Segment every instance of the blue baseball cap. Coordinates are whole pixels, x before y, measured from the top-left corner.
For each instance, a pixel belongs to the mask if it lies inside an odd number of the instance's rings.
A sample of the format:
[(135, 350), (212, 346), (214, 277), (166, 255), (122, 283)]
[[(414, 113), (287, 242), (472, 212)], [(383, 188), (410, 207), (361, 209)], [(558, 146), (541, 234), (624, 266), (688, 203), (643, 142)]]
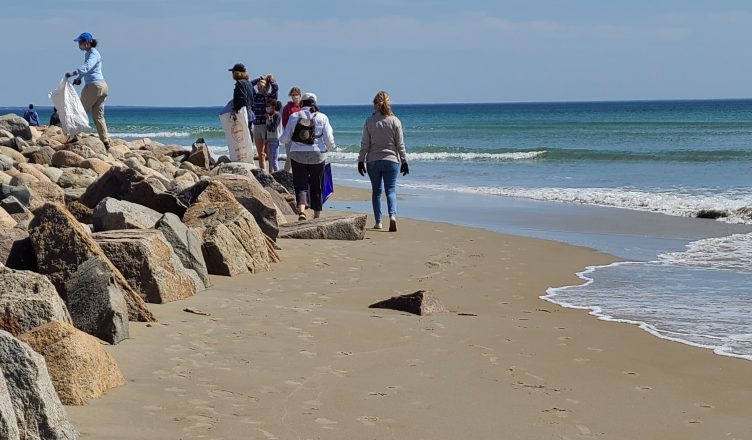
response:
[(85, 32), (81, 34), (73, 41), (78, 42), (84, 41), (91, 42), (94, 40), (93, 36), (89, 33), (87, 32)]

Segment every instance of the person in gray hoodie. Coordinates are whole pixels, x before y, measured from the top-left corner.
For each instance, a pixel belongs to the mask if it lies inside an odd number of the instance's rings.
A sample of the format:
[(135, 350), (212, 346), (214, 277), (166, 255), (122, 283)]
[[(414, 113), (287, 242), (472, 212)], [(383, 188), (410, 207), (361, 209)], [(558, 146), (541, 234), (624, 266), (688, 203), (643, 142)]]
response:
[(387, 196), (387, 204), (390, 221), (389, 232), (396, 232), (397, 228), (396, 219), (396, 185), (397, 175), (399, 171), (404, 176), (410, 173), (407, 160), (401, 121), (392, 112), (389, 94), (385, 91), (379, 91), (373, 100), (374, 112), (365, 122), (358, 161), (358, 171), (362, 177), (367, 171), (372, 185), (372, 199), (375, 221), (374, 229), (382, 229), (382, 210), (381, 206), (382, 184)]

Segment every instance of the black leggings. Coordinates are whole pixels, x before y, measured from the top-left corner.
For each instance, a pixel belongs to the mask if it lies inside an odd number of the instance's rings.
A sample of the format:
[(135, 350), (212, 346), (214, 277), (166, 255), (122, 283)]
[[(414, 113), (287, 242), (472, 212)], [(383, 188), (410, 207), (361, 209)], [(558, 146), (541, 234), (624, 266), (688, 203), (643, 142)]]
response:
[[(297, 205), (305, 205), (316, 211), (321, 211), (323, 207), (322, 198), (324, 170), (325, 168), (325, 162), (314, 164), (304, 164), (291, 159), (291, 161), (294, 187)], [(310, 187), (309, 184), (309, 175), (310, 177)]]

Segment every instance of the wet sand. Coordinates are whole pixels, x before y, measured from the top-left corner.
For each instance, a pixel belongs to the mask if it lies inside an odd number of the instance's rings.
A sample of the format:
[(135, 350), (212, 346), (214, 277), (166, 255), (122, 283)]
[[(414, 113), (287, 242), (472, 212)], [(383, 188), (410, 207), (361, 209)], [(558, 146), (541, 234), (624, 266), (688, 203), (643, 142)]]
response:
[[(569, 245), (449, 225), (400, 219), (398, 233), (369, 230), (362, 242), (340, 242), (280, 240), (283, 261), (267, 273), (229, 278), (214, 277), (215, 286), (186, 301), (151, 307), (160, 324), (131, 324), (131, 339), (109, 349), (127, 377), (127, 385), (84, 407), (68, 407), (69, 414), (84, 438), (99, 439), (550, 439), (752, 439), (752, 362), (714, 355), (711, 351), (658, 339), (631, 325), (599, 321), (582, 311), (561, 308), (538, 298), (548, 287), (580, 283), (575, 274), (589, 265), (611, 263), (613, 257)], [(380, 299), (421, 289), (432, 291), (452, 312), (426, 318), (366, 307)], [(362, 200), (366, 191), (337, 188), (337, 200)]]

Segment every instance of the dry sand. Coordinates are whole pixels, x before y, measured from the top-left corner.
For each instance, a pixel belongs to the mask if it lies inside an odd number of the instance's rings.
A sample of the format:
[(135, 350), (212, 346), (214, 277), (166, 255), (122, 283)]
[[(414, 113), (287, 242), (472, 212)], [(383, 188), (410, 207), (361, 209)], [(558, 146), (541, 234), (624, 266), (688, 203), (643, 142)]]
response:
[[(364, 242), (281, 241), (283, 261), (267, 273), (231, 278), (213, 277), (216, 286), (186, 301), (150, 307), (160, 321), (159, 325), (131, 324), (131, 339), (109, 349), (127, 378), (127, 385), (84, 407), (68, 407), (69, 415), (86, 439), (696, 439), (752, 439), (752, 362), (714, 355), (711, 351), (658, 339), (631, 325), (602, 322), (578, 310), (564, 309), (538, 298), (548, 287), (580, 283), (575, 273), (588, 265), (610, 262), (614, 258), (573, 246), (448, 225), (401, 219), (399, 233), (368, 231)], [(453, 313), (426, 317), (366, 307), (375, 301), (421, 289), (431, 290)], [(365, 193), (338, 188), (337, 198), (363, 198)], [(184, 312), (185, 307), (208, 315)]]

